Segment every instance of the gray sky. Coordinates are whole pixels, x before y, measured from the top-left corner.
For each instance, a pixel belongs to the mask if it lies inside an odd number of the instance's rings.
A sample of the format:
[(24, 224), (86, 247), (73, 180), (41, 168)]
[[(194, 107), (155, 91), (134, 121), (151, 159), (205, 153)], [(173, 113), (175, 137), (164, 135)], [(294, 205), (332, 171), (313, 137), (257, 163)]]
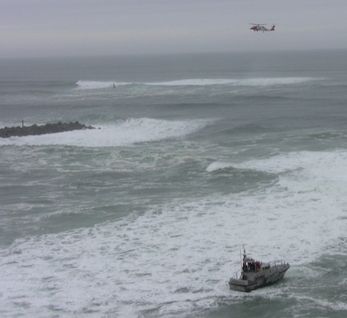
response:
[[(347, 48), (347, 0), (0, 0), (0, 57), (95, 55), (138, 54), (189, 52), (276, 50), (286, 50), (328, 48)], [(254, 33), (249, 30), (249, 22), (278, 24), (277, 32), (261, 33)]]

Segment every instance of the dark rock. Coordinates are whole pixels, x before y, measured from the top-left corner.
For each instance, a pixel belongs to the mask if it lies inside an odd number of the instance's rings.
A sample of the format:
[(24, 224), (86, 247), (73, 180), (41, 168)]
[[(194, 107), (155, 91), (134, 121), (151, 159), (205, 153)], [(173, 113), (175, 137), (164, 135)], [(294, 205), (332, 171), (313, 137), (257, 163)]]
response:
[(36, 124), (29, 126), (24, 126), (24, 123), (22, 123), (22, 126), (0, 128), (0, 137), (5, 138), (16, 136), (22, 136), (37, 135), (55, 133), (75, 130), (90, 129), (96, 129), (92, 126), (87, 126), (76, 121), (77, 122), (68, 122), (64, 123), (60, 122), (56, 123), (48, 123), (44, 125), (36, 125)]

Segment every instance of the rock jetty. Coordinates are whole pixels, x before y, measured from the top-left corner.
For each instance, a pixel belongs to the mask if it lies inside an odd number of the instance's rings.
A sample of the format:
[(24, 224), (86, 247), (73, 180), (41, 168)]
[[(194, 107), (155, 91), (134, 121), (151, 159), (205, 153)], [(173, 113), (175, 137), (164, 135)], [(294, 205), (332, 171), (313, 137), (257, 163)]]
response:
[(16, 136), (20, 136), (38, 135), (45, 134), (56, 133), (75, 130), (90, 129), (95, 129), (95, 127), (87, 126), (76, 121), (77, 122), (65, 122), (49, 123), (42, 125), (36, 125), (36, 124), (29, 126), (24, 126), (24, 122), (22, 122), (22, 126), (10, 127), (5, 127), (0, 129), (0, 137), (5, 138)]

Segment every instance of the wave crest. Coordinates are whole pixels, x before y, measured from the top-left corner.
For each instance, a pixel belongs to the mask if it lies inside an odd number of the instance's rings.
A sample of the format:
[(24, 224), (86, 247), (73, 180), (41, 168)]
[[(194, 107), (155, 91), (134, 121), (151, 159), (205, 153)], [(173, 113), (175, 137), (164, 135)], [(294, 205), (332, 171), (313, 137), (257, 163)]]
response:
[(231, 163), (216, 161), (209, 164), (209, 165), (206, 169), (207, 172), (213, 172), (221, 170), (229, 169), (233, 168), (233, 165)]
[(76, 82), (76, 84), (78, 88), (83, 90), (94, 89), (98, 89), (113, 88), (114, 86), (118, 87), (119, 86), (129, 85), (133, 83), (127, 82), (123, 82), (103, 81), (88, 81), (80, 80)]
[(130, 119), (119, 121), (111, 125), (101, 125), (98, 129), (88, 130), (80, 130), (51, 134), (22, 137), (16, 137), (0, 140), (0, 145), (62, 145), (88, 147), (101, 147), (124, 146), (139, 143), (157, 141), (166, 139), (183, 137), (199, 130), (208, 125), (210, 121), (206, 120), (189, 120), (175, 121), (147, 118), (130, 118)]
[(116, 87), (123, 86), (135, 85), (154, 86), (174, 86), (178, 87), (191, 86), (215, 86), (219, 85), (261, 87), (281, 85), (289, 85), (298, 84), (315, 80), (318, 78), (306, 77), (270, 77), (268, 78), (246, 78), (242, 79), (228, 78), (214, 78), (216, 79), (208, 78), (184, 79), (170, 81), (150, 82), (128, 82), (106, 81), (88, 81), (80, 80), (75, 83), (79, 89), (103, 89)]

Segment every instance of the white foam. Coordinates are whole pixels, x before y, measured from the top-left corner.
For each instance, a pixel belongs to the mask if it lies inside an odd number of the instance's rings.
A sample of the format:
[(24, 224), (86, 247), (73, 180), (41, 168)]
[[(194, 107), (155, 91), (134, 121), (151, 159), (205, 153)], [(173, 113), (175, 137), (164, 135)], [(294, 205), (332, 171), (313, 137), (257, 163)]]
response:
[(165, 86), (200, 86), (221, 85), (234, 84), (238, 81), (234, 79), (211, 79), (208, 78), (204, 79), (186, 79), (170, 81), (154, 82), (144, 83), (148, 85)]
[(63, 145), (89, 147), (103, 147), (131, 145), (137, 143), (156, 141), (165, 139), (182, 137), (192, 133), (208, 125), (210, 121), (206, 120), (189, 120), (175, 121), (145, 118), (133, 118), (123, 121), (119, 121), (113, 125), (107, 125), (99, 126), (100, 129), (86, 130), (80, 130), (51, 134), (32, 136), (4, 138), (0, 138), (0, 145)]
[(262, 78), (244, 79), (240, 80), (238, 84), (241, 86), (266, 86), (285, 85), (298, 84), (315, 80), (317, 80), (316, 78), (308, 77), (282, 77), (280, 78)]
[(316, 308), (317, 307), (321, 307), (335, 312), (338, 311), (342, 311), (346, 312), (347, 310), (347, 305), (346, 303), (338, 302), (333, 302), (327, 301), (323, 299), (320, 299), (316, 297), (304, 296), (296, 296), (295, 298), (299, 300), (300, 301), (305, 300), (303, 301), (308, 301), (314, 304)]
[(347, 153), (342, 150), (332, 152), (309, 152), (311, 151), (294, 152), (282, 154), (265, 159), (259, 160), (252, 160), (239, 164), (234, 163), (236, 167), (250, 169), (254, 169), (272, 173), (291, 173), (295, 172), (295, 175), (301, 175), (305, 174), (308, 178), (321, 179), (328, 179), (334, 181), (334, 183), (343, 183), (347, 181), (347, 176), (344, 164), (347, 160)]
[(122, 82), (102, 81), (86, 81), (80, 80), (76, 82), (76, 84), (79, 89), (83, 89), (87, 90), (94, 89), (98, 89), (113, 88), (114, 86), (118, 87), (119, 86), (129, 85), (133, 83), (127, 82)]
[(206, 169), (207, 172), (214, 172), (220, 170), (229, 169), (227, 168), (232, 168), (233, 166), (232, 164), (227, 162), (216, 161), (209, 164), (209, 165)]
[(257, 78), (235, 79), (187, 79), (171, 81), (162, 82), (144, 83), (148, 85), (173, 86), (199, 86), (222, 85), (245, 86), (264, 86), (283, 85), (296, 84), (314, 80), (314, 78), (308, 77), (283, 77), (279, 78), (273, 77), (275, 78)]
[(87, 81), (79, 80), (76, 84), (79, 89), (98, 89), (113, 88), (113, 86), (139, 85), (154, 86), (175, 86), (179, 87), (184, 86), (211, 86), (220, 85), (241, 86), (262, 87), (280, 85), (289, 85), (298, 84), (315, 80), (319, 78), (307, 77), (270, 77), (268, 78), (245, 78), (241, 79), (233, 78), (203, 78), (183, 79), (170, 81), (148, 82), (125, 82), (103, 81)]
[[(280, 171), (280, 182), (263, 191), (222, 196), (211, 196), (197, 201), (185, 202), (170, 202), (165, 206), (152, 209), (135, 219), (129, 216), (116, 222), (100, 225), (90, 229), (80, 229), (64, 233), (45, 235), (25, 241), (19, 241), (10, 248), (0, 250), (2, 263), (2, 282), (0, 286), (0, 308), (14, 314), (20, 311), (16, 302), (19, 297), (29, 305), (25, 308), (27, 316), (44, 317), (52, 314), (49, 304), (56, 304), (63, 310), (64, 316), (82, 315), (85, 310), (95, 310), (97, 316), (120, 316), (124, 315), (139, 316), (141, 311), (152, 310), (159, 316), (180, 312), (188, 313), (193, 310), (205, 310), (218, 305), (218, 299), (224, 298), (233, 299), (241, 296), (228, 290), (226, 282), (239, 266), (239, 248), (244, 242), (252, 256), (266, 260), (284, 258), (293, 265), (304, 264), (325, 253), (325, 248), (346, 232), (346, 227), (338, 217), (344, 215), (347, 202), (347, 152), (300, 152), (247, 162), (243, 165), (267, 171), (277, 161), (276, 171)], [(266, 293), (281, 293), (281, 286), (266, 289)], [(286, 170), (288, 166), (295, 170)]]

